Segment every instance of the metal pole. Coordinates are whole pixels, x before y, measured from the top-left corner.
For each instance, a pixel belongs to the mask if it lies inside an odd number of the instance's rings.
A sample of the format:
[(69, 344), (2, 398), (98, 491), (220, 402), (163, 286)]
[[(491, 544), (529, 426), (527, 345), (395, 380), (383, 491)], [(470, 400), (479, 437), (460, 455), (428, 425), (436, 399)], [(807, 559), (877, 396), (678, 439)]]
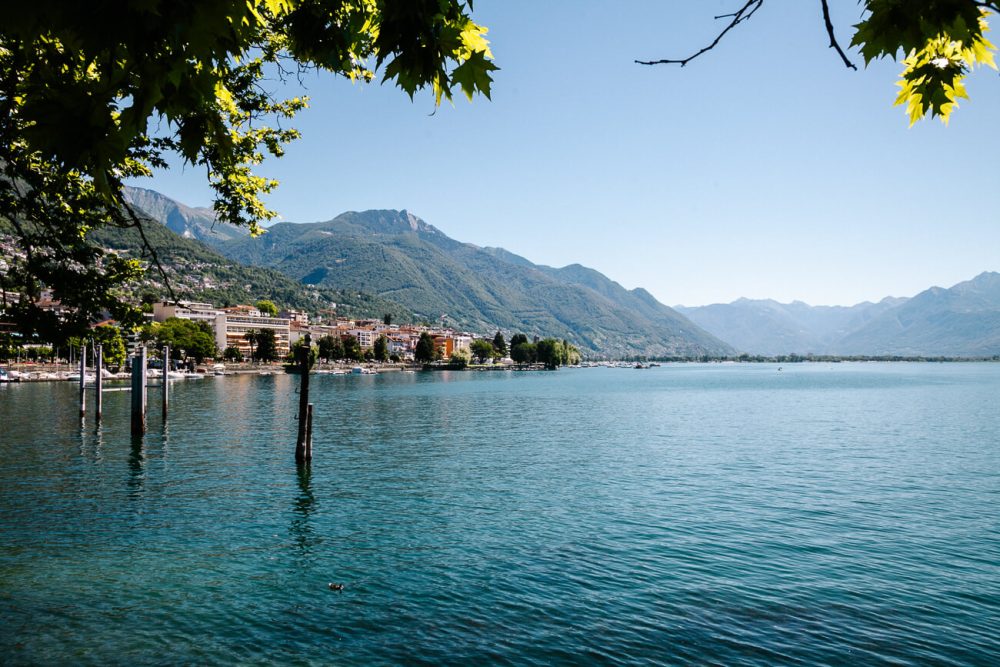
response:
[(95, 374), (96, 394), (95, 398), (96, 418), (98, 423), (102, 420), (103, 387), (103, 365), (102, 344), (96, 344)]
[(308, 460), (306, 457), (307, 425), (309, 397), (309, 359), (311, 347), (311, 336), (307, 333), (304, 338), (304, 345), (299, 348), (299, 365), (301, 377), (300, 386), (300, 398), (298, 416), (298, 431), (295, 454), (296, 463), (303, 463)]
[(145, 413), (146, 401), (146, 350), (143, 346), (137, 355), (133, 357), (132, 366), (131, 427), (131, 434), (135, 436), (144, 434), (146, 429), (146, 417)]
[(166, 345), (164, 348), (163, 358), (162, 381), (162, 419), (166, 421), (168, 413), (168, 404), (169, 400), (168, 396), (169, 392), (168, 373), (170, 362), (170, 346)]
[(80, 370), (79, 391), (80, 413), (81, 420), (85, 418), (86, 407), (85, 392), (86, 353), (86, 342), (80, 347), (80, 362), (79, 366)]

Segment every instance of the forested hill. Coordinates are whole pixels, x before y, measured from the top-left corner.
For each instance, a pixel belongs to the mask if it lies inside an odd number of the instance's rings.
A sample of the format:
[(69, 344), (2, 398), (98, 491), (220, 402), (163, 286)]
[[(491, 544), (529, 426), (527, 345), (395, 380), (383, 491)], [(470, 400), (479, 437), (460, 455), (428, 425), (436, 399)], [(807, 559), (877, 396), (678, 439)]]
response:
[[(144, 228), (146, 236), (155, 248), (177, 298), (208, 302), (220, 306), (253, 303), (260, 299), (271, 299), (284, 306), (315, 311), (325, 309), (336, 302), (338, 314), (350, 317), (381, 317), (388, 312), (398, 322), (412, 322), (408, 309), (395, 302), (355, 290), (348, 291), (331, 288), (307, 286), (272, 269), (246, 266), (224, 257), (197, 240), (182, 237), (164, 226), (148, 224)], [(137, 257), (143, 257), (141, 237), (134, 229), (109, 228), (93, 231), (93, 239), (105, 247)], [(152, 262), (138, 293), (151, 299), (166, 299), (170, 296), (161, 277)]]
[(238, 239), (214, 244), (220, 252), (242, 263), (273, 268), (308, 285), (364, 290), (409, 306), (417, 319), (437, 321), (444, 315), (449, 324), (482, 332), (499, 329), (568, 339), (586, 352), (610, 355), (686, 356), (723, 355), (733, 349), (642, 290), (628, 290), (597, 272), (577, 266), (555, 269), (538, 265), (500, 249), (486, 249), (457, 241), (406, 211), (380, 210), (344, 213), (327, 222), (305, 224), (279, 223), (258, 239)]

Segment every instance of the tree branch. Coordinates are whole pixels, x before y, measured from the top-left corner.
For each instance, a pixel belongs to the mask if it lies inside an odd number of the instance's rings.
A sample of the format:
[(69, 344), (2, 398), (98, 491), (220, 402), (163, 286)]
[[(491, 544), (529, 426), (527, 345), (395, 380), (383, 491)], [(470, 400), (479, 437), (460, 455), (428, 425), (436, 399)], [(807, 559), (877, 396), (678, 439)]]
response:
[(830, 48), (834, 48), (843, 60), (845, 66), (856, 71), (857, 67), (850, 61), (840, 46), (835, 36), (834, 29), (829, 12), (828, 0), (821, 0), (822, 7), (826, 30), (830, 39)]
[(678, 64), (682, 67), (699, 56), (715, 48), (726, 34), (732, 29), (741, 23), (749, 19), (762, 5), (765, 0), (748, 0), (741, 8), (733, 13), (716, 16), (715, 19), (728, 18), (732, 19), (729, 23), (715, 38), (712, 42), (692, 55), (682, 59), (664, 59), (649, 61), (637, 60), (633, 62), (643, 65)]

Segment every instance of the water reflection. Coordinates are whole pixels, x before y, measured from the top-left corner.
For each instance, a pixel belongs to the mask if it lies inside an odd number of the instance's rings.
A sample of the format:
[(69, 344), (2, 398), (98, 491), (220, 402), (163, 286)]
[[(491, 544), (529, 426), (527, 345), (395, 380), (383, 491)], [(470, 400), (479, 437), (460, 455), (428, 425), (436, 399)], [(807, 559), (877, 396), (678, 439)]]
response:
[(132, 436), (130, 453), (128, 459), (129, 475), (126, 484), (129, 492), (128, 495), (130, 499), (137, 499), (141, 497), (145, 489), (145, 462), (146, 458), (145, 439), (142, 435), (137, 436)]
[(299, 493), (293, 505), (293, 515), (290, 530), (297, 549), (302, 555), (308, 555), (312, 552), (312, 548), (319, 544), (320, 539), (316, 534), (310, 519), (316, 508), (316, 500), (312, 488), (312, 472), (309, 464), (297, 465), (297, 474)]

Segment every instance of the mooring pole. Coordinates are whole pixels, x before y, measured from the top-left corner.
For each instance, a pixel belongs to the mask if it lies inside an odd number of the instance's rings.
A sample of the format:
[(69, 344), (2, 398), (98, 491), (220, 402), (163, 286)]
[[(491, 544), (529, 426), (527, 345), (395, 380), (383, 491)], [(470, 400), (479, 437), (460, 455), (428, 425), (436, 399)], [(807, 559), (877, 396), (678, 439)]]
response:
[(99, 423), (102, 419), (103, 389), (103, 365), (102, 344), (97, 344), (95, 347), (96, 356), (95, 361), (95, 377), (96, 393), (95, 398), (96, 420)]
[(79, 382), (80, 416), (81, 420), (85, 418), (86, 407), (85, 392), (86, 351), (86, 343), (82, 343), (80, 350), (80, 378)]
[(146, 430), (146, 349), (144, 345), (132, 359), (131, 431), (132, 436), (142, 436)]
[(313, 403), (309, 403), (307, 407), (306, 432), (305, 455), (305, 461), (310, 462), (312, 458), (312, 446), (313, 424)]
[(304, 345), (299, 347), (299, 367), (301, 376), (300, 387), (300, 398), (298, 416), (298, 431), (295, 454), (296, 463), (303, 463), (309, 460), (306, 455), (307, 427), (309, 396), (309, 359), (311, 348), (311, 336), (307, 333), (304, 338)]
[(166, 345), (164, 348), (163, 358), (162, 381), (162, 418), (165, 423), (168, 413), (169, 392), (168, 373), (170, 362), (170, 346)]

